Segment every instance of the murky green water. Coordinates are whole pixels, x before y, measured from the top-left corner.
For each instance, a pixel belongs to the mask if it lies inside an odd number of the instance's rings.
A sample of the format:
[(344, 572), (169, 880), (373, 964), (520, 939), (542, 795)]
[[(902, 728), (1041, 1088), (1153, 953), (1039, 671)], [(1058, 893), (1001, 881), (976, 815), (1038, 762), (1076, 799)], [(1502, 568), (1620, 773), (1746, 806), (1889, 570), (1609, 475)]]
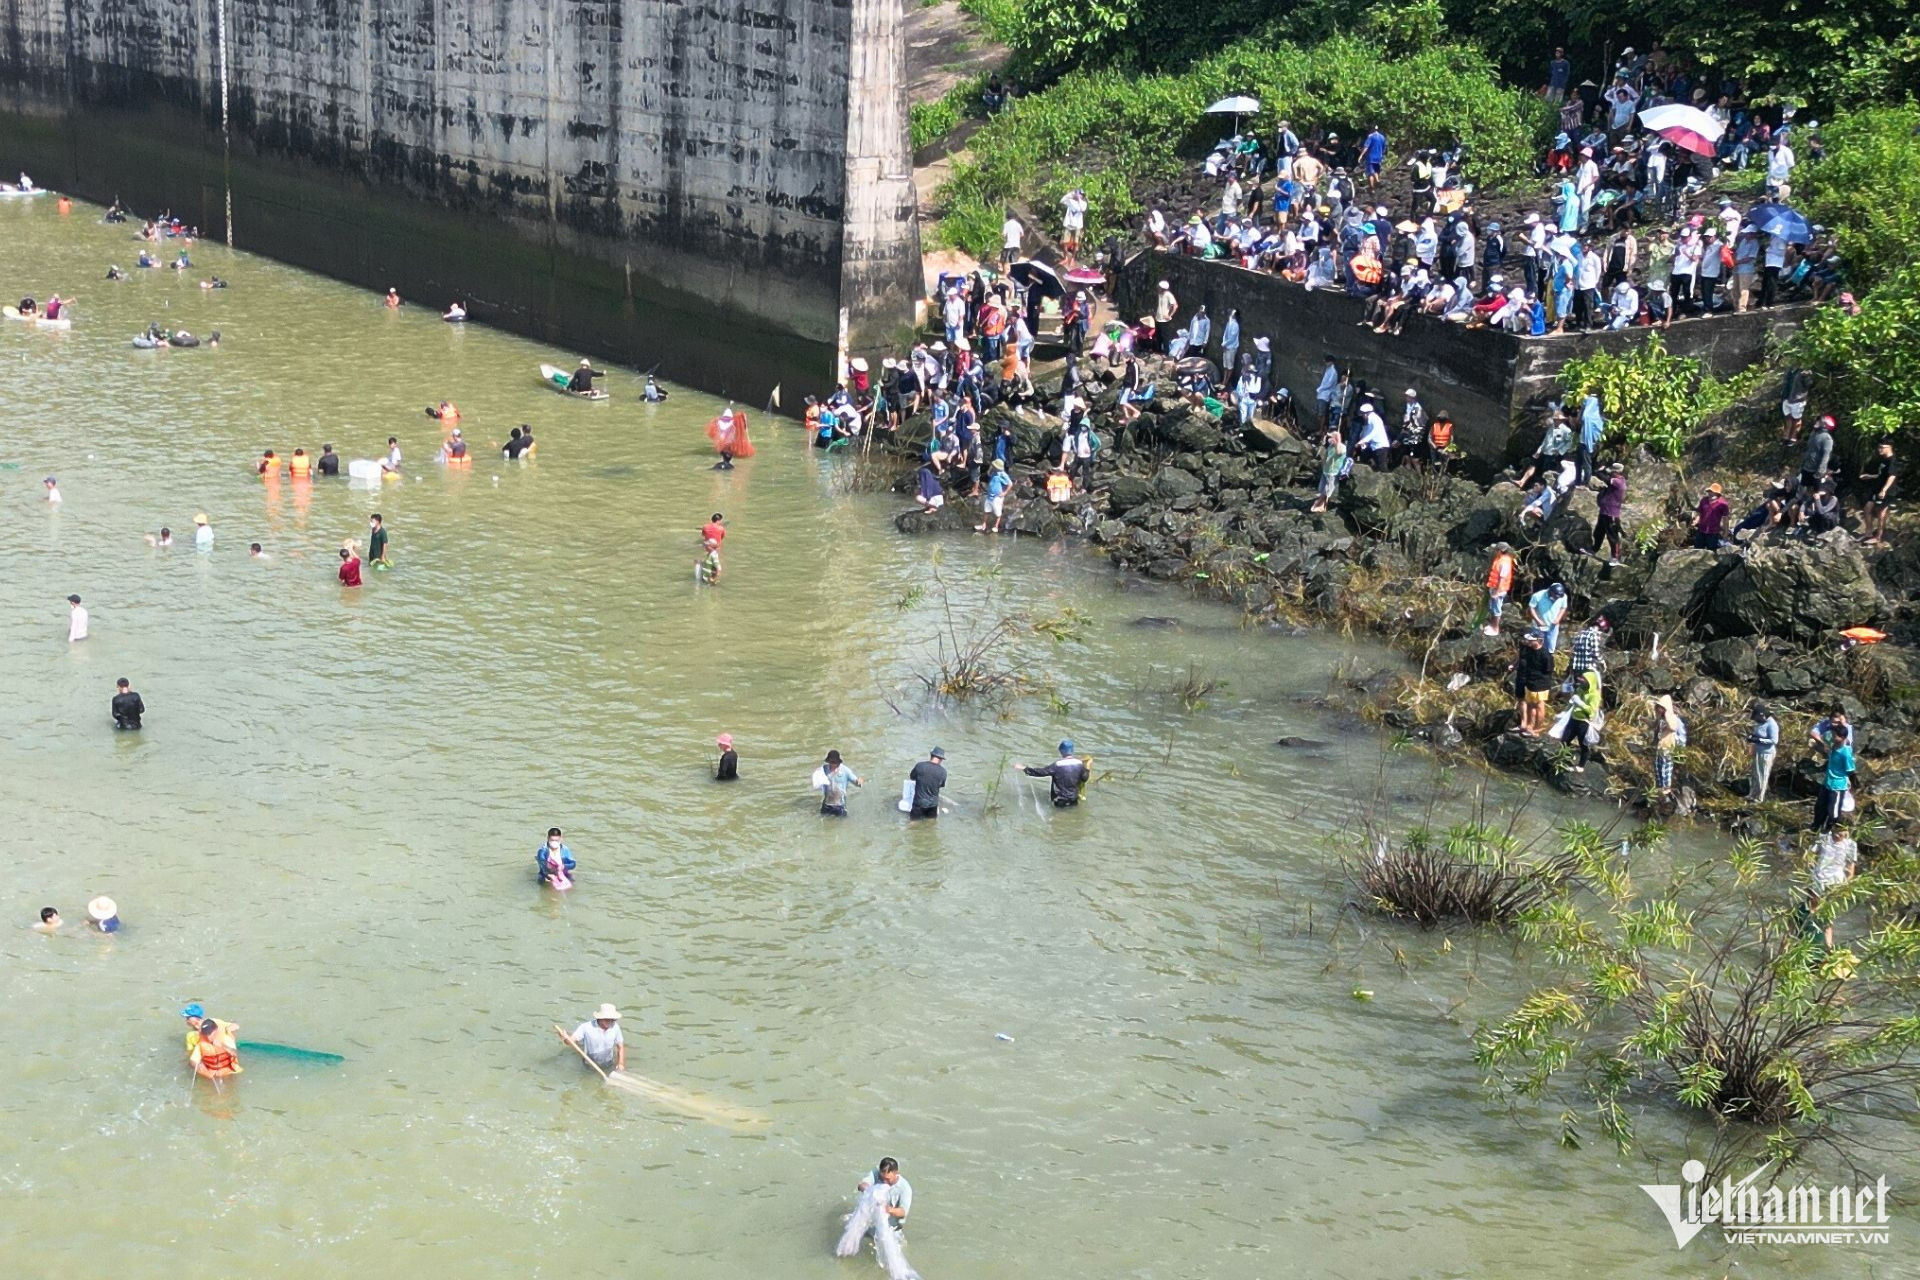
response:
[[(918, 1191), (908, 1253), (929, 1279), (1597, 1274), (1688, 1276), (1732, 1265), (1703, 1242), (1678, 1255), (1633, 1166), (1556, 1151), (1551, 1113), (1526, 1130), (1483, 1102), (1465, 1039), (1515, 988), (1503, 945), (1434, 957), (1435, 940), (1374, 927), (1327, 941), (1343, 891), (1333, 864), (1341, 831), (1377, 792), (1413, 818), (1437, 783), (1428, 765), (1331, 728), (1308, 703), (1346, 651), (1335, 640), (1241, 632), (1222, 611), (1116, 581), (1076, 548), (951, 539), (937, 551), (959, 618), (990, 616), (992, 591), (1026, 608), (1082, 607), (1091, 631), (1047, 663), (1064, 707), (1036, 698), (996, 713), (930, 707), (913, 682), (946, 619), (929, 544), (893, 535), (890, 499), (859, 496), (789, 428), (756, 425), (762, 456), (716, 475), (700, 427), (718, 406), (688, 391), (650, 408), (622, 370), (609, 405), (568, 403), (536, 385), (534, 364), (566, 355), (436, 320), (440, 299), (390, 315), (368, 294), (204, 246), (197, 275), (98, 279), (135, 255), (129, 235), (43, 201), (0, 206), (0, 276), (10, 294), (79, 293), (79, 325), (64, 335), (4, 324), (0, 507), (8, 900), (0, 1020), (15, 1051), (0, 1081), (0, 1229), (17, 1274), (173, 1277), (203, 1248), (216, 1266), (290, 1275), (817, 1277), (872, 1274), (827, 1252), (854, 1178), (881, 1154), (897, 1154)], [(742, 1132), (678, 1119), (595, 1083), (550, 1035), (605, 999), (622, 1005), (634, 1069), (768, 1115)], [(224, 1095), (187, 1083), (175, 1010), (192, 998), (255, 1037), (346, 1053), (335, 1069), (257, 1057)], [(250, 469), (264, 447), (371, 456), (400, 436), (409, 478), (380, 492), (260, 484)], [(427, 463), (440, 434), (420, 407), (450, 396), (481, 444), (523, 420), (539, 427), (539, 461), (450, 472)], [(1080, 811), (1056, 814), (1007, 761), (1044, 758), (1067, 732), (1111, 774)], [(950, 751), (952, 816), (910, 829), (890, 805), (905, 769), (936, 742)], [(343, 596), (332, 551), (381, 510), (398, 568)], [(805, 777), (830, 746), (870, 780), (846, 822), (822, 822)], [(529, 855), (549, 824), (567, 827), (582, 879), (566, 898), (535, 889)], [(42, 936), (25, 927), (44, 902), (74, 921), (105, 891), (128, 923), (119, 937)], [(1791, 1275), (1860, 1275), (1860, 1257), (1808, 1248), (1739, 1254), (1742, 1265)], [(715, 509), (732, 525), (723, 586), (694, 588), (695, 529)], [(224, 334), (220, 350), (136, 352), (127, 341), (149, 319)], [(124, 673), (151, 708), (143, 735), (114, 735), (106, 700)], [(218, 530), (212, 554), (148, 549), (143, 532), (188, 529), (197, 510)], [(737, 736), (744, 781), (723, 789), (706, 777), (714, 734)], [(1227, 684), (1194, 714), (1168, 693), (1188, 668)], [(93, 638), (66, 645), (66, 594), (87, 598)], [(1333, 739), (1317, 752), (1272, 748), (1283, 733)], [(50, 511), (37, 482), (51, 472), (67, 500)], [(210, 295), (192, 284), (211, 269), (234, 283)]]

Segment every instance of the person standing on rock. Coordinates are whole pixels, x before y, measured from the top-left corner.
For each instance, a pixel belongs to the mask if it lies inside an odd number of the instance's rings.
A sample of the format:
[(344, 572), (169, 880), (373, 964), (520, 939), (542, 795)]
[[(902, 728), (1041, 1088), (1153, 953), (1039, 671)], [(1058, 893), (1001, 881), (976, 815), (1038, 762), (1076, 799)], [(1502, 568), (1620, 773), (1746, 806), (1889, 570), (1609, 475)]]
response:
[(1590, 391), (1583, 400), (1578, 448), (1576, 454), (1576, 484), (1586, 485), (1592, 477), (1596, 456), (1604, 435), (1605, 425), (1598, 394)]
[(1599, 484), (1598, 512), (1592, 534), (1593, 545), (1592, 553), (1597, 554), (1604, 544), (1608, 552), (1610, 566), (1623, 563), (1623, 537), (1621, 522), (1627, 495), (1627, 483), (1624, 464), (1614, 463), (1609, 467), (1607, 478), (1603, 484)]
[(1875, 470), (1860, 476), (1860, 480), (1873, 482), (1865, 513), (1863, 531), (1868, 533), (1864, 546), (1879, 546), (1885, 543), (1885, 526), (1897, 488), (1901, 470), (1891, 441), (1883, 439), (1876, 448), (1877, 458)]
[(1256, 411), (1265, 395), (1263, 382), (1250, 354), (1242, 357), (1234, 386), (1233, 393), (1238, 412), (1238, 421), (1243, 428), (1254, 423)]
[(1575, 634), (1571, 645), (1570, 676), (1577, 678), (1582, 672), (1589, 671), (1601, 672), (1605, 669), (1604, 646), (1610, 635), (1611, 624), (1605, 616), (1597, 616), (1584, 628)]
[(1844, 813), (1855, 763), (1850, 731), (1845, 724), (1834, 725), (1830, 733), (1831, 744), (1827, 752), (1821, 788), (1816, 798), (1813, 816), (1813, 829), (1822, 832), (1832, 829)]
[(1319, 410), (1322, 429), (1336, 429), (1333, 413), (1333, 404), (1343, 379), (1335, 358), (1329, 355), (1315, 392), (1316, 404)]
[(1484, 629), (1484, 635), (1499, 636), (1504, 605), (1512, 589), (1516, 560), (1511, 545), (1503, 541), (1495, 544), (1492, 549), (1494, 553), (1486, 581), (1488, 596), (1488, 622)]
[(1722, 544), (1722, 531), (1730, 509), (1720, 484), (1714, 483), (1708, 486), (1697, 507), (1693, 523), (1692, 547), (1700, 549), (1718, 550)]
[(1756, 701), (1750, 705), (1749, 712), (1753, 725), (1748, 736), (1752, 753), (1748, 802), (1756, 805), (1764, 803), (1779, 743), (1779, 724), (1765, 704)]
[(1655, 787), (1662, 798), (1670, 797), (1673, 792), (1674, 754), (1677, 749), (1686, 745), (1686, 726), (1674, 707), (1672, 696), (1663, 694), (1655, 702), (1655, 715), (1653, 723), (1653, 747)]
[(1404, 393), (1403, 413), (1396, 444), (1397, 462), (1418, 464), (1425, 442), (1428, 419), (1427, 411), (1421, 402), (1416, 388), (1408, 387)]
[(1356, 454), (1364, 455), (1375, 472), (1386, 472), (1392, 468), (1392, 448), (1384, 420), (1372, 401), (1368, 399), (1359, 406), (1359, 426), (1355, 447)]
[(1315, 513), (1325, 512), (1350, 461), (1344, 438), (1336, 428), (1326, 432), (1323, 439), (1319, 481), (1316, 499), (1309, 507), (1309, 511)]
[(1163, 352), (1168, 351), (1176, 337), (1174, 322), (1179, 312), (1179, 300), (1173, 292), (1169, 281), (1163, 279), (1158, 282), (1152, 313), (1155, 326), (1155, 335)]
[(1797, 443), (1806, 410), (1812, 379), (1811, 371), (1801, 368), (1793, 368), (1787, 373), (1783, 389), (1781, 411), (1785, 423), (1784, 440), (1789, 446)]
[(1527, 737), (1538, 737), (1546, 726), (1546, 710), (1554, 680), (1552, 655), (1544, 646), (1541, 635), (1537, 632), (1529, 632), (1524, 636), (1514, 664), (1515, 694), (1517, 701), (1518, 733)]
[(1803, 495), (1816, 491), (1826, 479), (1830, 468), (1833, 446), (1833, 434), (1836, 424), (1833, 415), (1823, 415), (1806, 443), (1801, 459), (1800, 484)]
[(1568, 710), (1568, 721), (1560, 739), (1563, 744), (1572, 748), (1577, 752), (1572, 772), (1583, 773), (1589, 761), (1602, 719), (1600, 673), (1590, 668), (1576, 673), (1573, 682), (1573, 694)]
[(1222, 328), (1221, 339), (1221, 368), (1228, 369), (1237, 367), (1241, 337), (1241, 327), (1238, 309), (1230, 309)]
[(1567, 608), (1567, 590), (1563, 583), (1555, 582), (1531, 596), (1528, 602), (1529, 625), (1542, 639), (1549, 658), (1556, 653), (1560, 630)]

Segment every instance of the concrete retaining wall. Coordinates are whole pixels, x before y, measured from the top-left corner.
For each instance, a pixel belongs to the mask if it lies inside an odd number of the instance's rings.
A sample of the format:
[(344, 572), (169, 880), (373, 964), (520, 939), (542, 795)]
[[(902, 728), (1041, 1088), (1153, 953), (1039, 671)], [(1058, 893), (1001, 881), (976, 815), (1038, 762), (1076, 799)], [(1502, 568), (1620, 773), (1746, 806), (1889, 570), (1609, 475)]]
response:
[[(699, 382), (747, 381), (754, 354), (822, 376), (843, 333), (856, 349), (890, 342), (921, 289), (905, 104), (901, 0), (746, 0), (731, 6), (640, 0), (12, 0), (0, 17), (0, 153), (49, 184), (149, 210), (164, 204), (220, 235), (230, 187), (236, 243), (376, 287), (392, 283), (434, 305), (467, 296), (477, 317), (647, 365), (661, 349), (679, 349)], [(221, 142), (223, 60), (232, 158)]]
[[(1230, 309), (1240, 310), (1244, 351), (1262, 333), (1272, 338), (1275, 378), (1308, 407), (1329, 355), (1374, 389), (1384, 390), (1390, 410), (1406, 387), (1416, 387), (1429, 410), (1446, 410), (1455, 418), (1458, 444), (1472, 457), (1488, 464), (1503, 462), (1534, 447), (1539, 405), (1558, 394), (1557, 375), (1566, 361), (1602, 348), (1621, 350), (1644, 343), (1647, 330), (1535, 338), (1412, 317), (1400, 336), (1378, 335), (1359, 324), (1365, 302), (1335, 291), (1309, 291), (1275, 277), (1214, 261), (1151, 252), (1139, 255), (1121, 269), (1115, 283), (1115, 301), (1127, 319), (1150, 313), (1157, 280), (1167, 279), (1181, 303), (1181, 325), (1203, 303), (1212, 319), (1216, 359), (1219, 334)], [(1799, 306), (1677, 322), (1663, 335), (1671, 352), (1703, 358), (1717, 374), (1726, 375), (1760, 360), (1769, 344), (1795, 327), (1808, 308)]]

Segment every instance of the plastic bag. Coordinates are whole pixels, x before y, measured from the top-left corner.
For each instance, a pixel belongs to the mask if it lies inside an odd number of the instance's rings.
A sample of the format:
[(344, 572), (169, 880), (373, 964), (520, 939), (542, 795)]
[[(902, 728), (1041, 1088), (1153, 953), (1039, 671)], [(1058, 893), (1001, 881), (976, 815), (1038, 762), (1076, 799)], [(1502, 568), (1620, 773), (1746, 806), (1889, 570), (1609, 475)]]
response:
[(1843, 792), (1839, 811), (1844, 814), (1855, 813), (1856, 805), (1854, 795), (1850, 787)]

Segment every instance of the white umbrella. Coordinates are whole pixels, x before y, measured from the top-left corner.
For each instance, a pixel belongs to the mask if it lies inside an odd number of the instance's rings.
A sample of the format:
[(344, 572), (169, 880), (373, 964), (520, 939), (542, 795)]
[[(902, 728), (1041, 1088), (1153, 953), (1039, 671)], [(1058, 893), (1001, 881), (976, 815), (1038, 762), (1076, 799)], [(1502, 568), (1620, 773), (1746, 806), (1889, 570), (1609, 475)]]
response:
[(1639, 119), (1649, 130), (1695, 154), (1712, 155), (1715, 150), (1714, 144), (1724, 133), (1724, 125), (1707, 112), (1688, 105), (1670, 104), (1645, 109), (1638, 113)]
[(1205, 114), (1229, 114), (1234, 116), (1234, 133), (1238, 135), (1241, 115), (1256, 114), (1260, 111), (1260, 103), (1256, 98), (1246, 95), (1237, 95), (1220, 99), (1206, 109)]

